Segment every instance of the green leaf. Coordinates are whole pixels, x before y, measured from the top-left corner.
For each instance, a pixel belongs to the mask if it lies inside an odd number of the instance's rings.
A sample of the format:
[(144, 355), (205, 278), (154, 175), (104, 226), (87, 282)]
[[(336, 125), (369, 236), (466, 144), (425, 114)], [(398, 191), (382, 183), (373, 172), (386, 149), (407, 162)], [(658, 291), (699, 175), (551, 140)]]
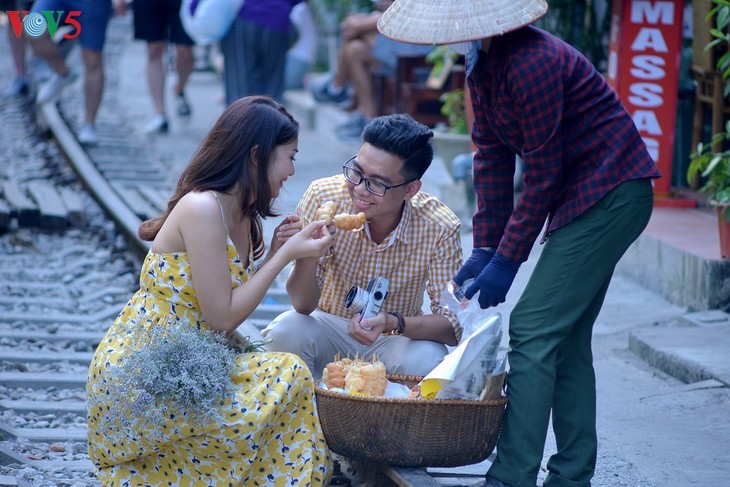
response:
[(718, 29), (723, 30), (727, 26), (730, 19), (730, 13), (727, 7), (722, 7), (718, 12), (716, 22)]
[(711, 140), (712, 145), (714, 145), (720, 142), (725, 139), (727, 134), (723, 132), (721, 132), (714, 135), (713, 136)]
[(719, 163), (723, 161), (723, 156), (721, 155), (716, 155), (710, 162), (707, 167), (702, 173), (702, 176), (705, 177), (709, 176), (718, 165)]
[(704, 52), (706, 52), (710, 50), (715, 46), (719, 44), (724, 41), (721, 39), (714, 39), (704, 47)]

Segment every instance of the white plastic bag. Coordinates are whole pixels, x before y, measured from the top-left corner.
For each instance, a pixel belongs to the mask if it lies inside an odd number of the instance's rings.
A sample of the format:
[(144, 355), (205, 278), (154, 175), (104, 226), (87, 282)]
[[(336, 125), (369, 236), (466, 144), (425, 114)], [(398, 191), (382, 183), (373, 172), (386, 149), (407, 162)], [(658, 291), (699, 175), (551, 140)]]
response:
[(489, 315), (486, 320), (481, 322), (479, 328), (464, 341), (453, 351), (444, 357), (443, 361), (426, 376), (421, 383), (421, 394), (427, 398), (457, 398), (471, 400), (475, 400), (479, 398), (489, 377), (504, 372), (504, 359), (498, 360), (497, 355), (502, 335), (501, 325), (502, 321), (499, 313)]
[(463, 329), (462, 342), (435, 368), (421, 381), (421, 393), (426, 398), (456, 398), (473, 400), (479, 399), (491, 377), (503, 374), (506, 366), (506, 357), (498, 358), (498, 352), (502, 337), (502, 318), (500, 313), (480, 309), (478, 302), (478, 293), (470, 300), (462, 302), (463, 292), (451, 281), (441, 294), (440, 305), (456, 314)]
[(183, 27), (189, 36), (199, 45), (203, 45), (218, 41), (226, 35), (238, 15), (245, 0), (199, 0), (194, 12), (192, 12), (191, 5), (194, 0), (183, 0), (181, 5), (180, 16)]

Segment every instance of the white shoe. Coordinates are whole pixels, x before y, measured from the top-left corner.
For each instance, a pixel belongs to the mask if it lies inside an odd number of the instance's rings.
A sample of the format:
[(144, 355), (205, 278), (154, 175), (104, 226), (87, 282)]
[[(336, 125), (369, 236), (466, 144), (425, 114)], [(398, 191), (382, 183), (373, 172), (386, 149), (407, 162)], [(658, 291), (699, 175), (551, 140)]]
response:
[(169, 127), (167, 120), (164, 115), (157, 114), (153, 120), (145, 126), (144, 131), (145, 134), (150, 135), (158, 133), (168, 133)]
[(59, 97), (64, 88), (74, 82), (78, 79), (78, 75), (72, 71), (69, 71), (66, 75), (62, 76), (55, 73), (46, 83), (42, 85), (38, 92), (36, 99), (37, 103), (41, 104), (46, 103), (55, 102)]
[(88, 145), (94, 145), (98, 143), (99, 139), (95, 128), (93, 124), (88, 123), (84, 123), (80, 128), (77, 137), (80, 143)]

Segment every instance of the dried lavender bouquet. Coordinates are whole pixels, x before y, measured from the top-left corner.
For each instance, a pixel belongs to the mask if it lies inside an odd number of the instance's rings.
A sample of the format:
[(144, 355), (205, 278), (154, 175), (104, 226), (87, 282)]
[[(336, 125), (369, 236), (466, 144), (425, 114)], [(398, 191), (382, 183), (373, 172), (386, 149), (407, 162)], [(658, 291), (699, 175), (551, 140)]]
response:
[(238, 353), (257, 350), (263, 344), (247, 342), (233, 345), (220, 333), (204, 329), (183, 321), (174, 321), (168, 324), (147, 324), (129, 323), (119, 337), (131, 345), (126, 350), (133, 350), (114, 365), (110, 365), (107, 381), (109, 394), (102, 402), (117, 405), (107, 412), (102, 422), (102, 429), (121, 440), (128, 434), (138, 438), (143, 437), (151, 441), (160, 441), (183, 421), (186, 427), (201, 428), (212, 422), (223, 421), (218, 407), (223, 404), (234, 388), (232, 374), (236, 365), (235, 358)]

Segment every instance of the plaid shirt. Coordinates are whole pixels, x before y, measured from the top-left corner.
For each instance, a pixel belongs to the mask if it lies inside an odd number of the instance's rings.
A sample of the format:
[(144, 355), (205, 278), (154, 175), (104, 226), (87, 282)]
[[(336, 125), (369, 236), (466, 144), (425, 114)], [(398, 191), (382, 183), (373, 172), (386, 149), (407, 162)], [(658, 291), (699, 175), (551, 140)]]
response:
[[(661, 176), (631, 118), (615, 92), (585, 57), (569, 45), (548, 33), (532, 26), (528, 26), (493, 39), (488, 53), (480, 51), (478, 61), (467, 79), (474, 111), (473, 141), (477, 147), (474, 163), (474, 182), (478, 197), (478, 210), (473, 219), (474, 247), (494, 247), (508, 260), (524, 262), (546, 219), (548, 223), (542, 244), (552, 231), (571, 222), (597, 202), (612, 189), (626, 180)], [(516, 154), (525, 161), (521, 197), (513, 209), (513, 178)]]
[[(356, 231), (336, 230), (334, 244), (329, 253), (320, 260), (317, 276), (322, 292), (318, 305), (324, 311), (338, 316), (350, 318), (355, 314), (344, 307), (344, 301), (351, 287), (355, 285), (364, 289), (371, 279), (379, 276), (386, 277), (390, 282), (387, 297), (381, 310), (398, 312), (405, 316), (421, 316), (422, 312), (424, 291), (428, 292), (432, 314), (441, 314), (452, 323), (457, 340), (461, 339), (462, 329), (455, 315), (440, 305), (440, 294), (461, 266), (462, 256), (459, 220), (441, 201), (426, 193), (420, 192), (404, 204), (403, 215), (396, 229), (379, 244), (373, 242), (366, 227)], [(353, 213), (353, 206), (344, 176), (339, 175), (314, 181), (302, 197), (296, 211), (305, 226), (313, 220), (317, 209), (328, 200), (335, 202), (337, 213)]]

